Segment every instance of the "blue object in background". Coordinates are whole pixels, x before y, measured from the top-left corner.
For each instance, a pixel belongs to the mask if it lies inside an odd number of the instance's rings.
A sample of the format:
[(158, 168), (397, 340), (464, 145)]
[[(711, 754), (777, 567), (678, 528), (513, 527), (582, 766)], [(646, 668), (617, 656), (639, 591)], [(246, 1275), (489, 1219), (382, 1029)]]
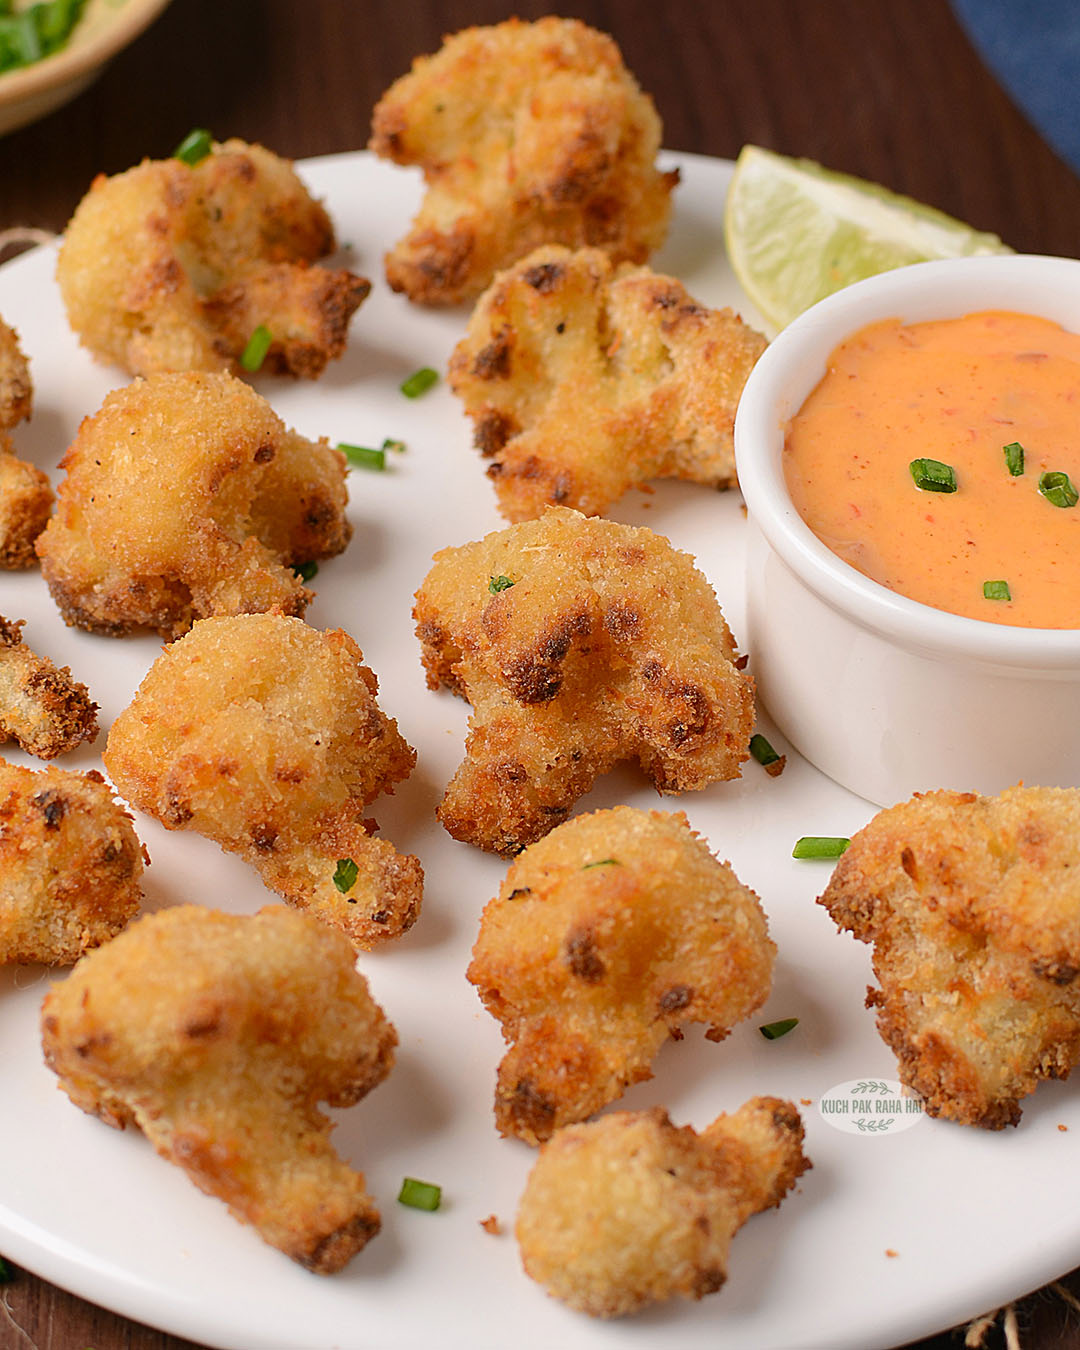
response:
[(953, 10), (989, 67), (1055, 151), (1075, 170), (1080, 171), (1080, 0), (952, 0)]

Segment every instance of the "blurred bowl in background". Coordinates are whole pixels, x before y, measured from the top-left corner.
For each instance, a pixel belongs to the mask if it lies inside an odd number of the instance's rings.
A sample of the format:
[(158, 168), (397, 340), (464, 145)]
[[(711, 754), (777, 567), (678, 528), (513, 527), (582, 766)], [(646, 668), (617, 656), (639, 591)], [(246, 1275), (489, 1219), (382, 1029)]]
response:
[(170, 0), (87, 0), (84, 11), (67, 44), (59, 51), (33, 64), (0, 74), (0, 134), (4, 134), (43, 117), (74, 98), (102, 73), (108, 61), (143, 32), (166, 7)]

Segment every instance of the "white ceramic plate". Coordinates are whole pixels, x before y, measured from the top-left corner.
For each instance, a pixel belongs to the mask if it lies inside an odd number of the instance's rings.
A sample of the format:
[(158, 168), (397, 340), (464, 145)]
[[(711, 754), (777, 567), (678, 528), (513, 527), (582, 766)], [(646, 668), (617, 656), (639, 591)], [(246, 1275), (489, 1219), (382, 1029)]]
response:
[[(814, 1168), (778, 1209), (752, 1219), (734, 1241), (728, 1286), (697, 1304), (678, 1302), (617, 1323), (597, 1323), (562, 1308), (522, 1274), (510, 1229), (532, 1151), (495, 1135), (490, 1108), (501, 1037), (463, 977), (482, 906), (495, 891), (505, 865), (447, 837), (432, 812), (460, 756), (468, 708), (457, 698), (425, 689), (410, 617), (411, 599), (437, 547), (469, 541), (502, 524), (463, 415), (444, 383), (413, 403), (397, 392), (399, 380), (422, 364), (443, 369), (467, 315), (416, 310), (381, 283), (381, 253), (405, 228), (420, 191), (414, 175), (356, 153), (301, 165), (376, 290), (355, 318), (348, 354), (315, 386), (262, 377), (255, 383), (289, 423), (308, 435), (375, 444), (392, 435), (408, 443), (384, 475), (353, 471), (350, 484), (354, 540), (344, 556), (321, 566), (310, 622), (349, 629), (382, 682), (381, 702), (420, 753), (413, 778), (372, 809), (388, 839), (422, 859), (428, 880), (422, 918), (404, 940), (359, 962), (400, 1034), (399, 1060), (388, 1082), (339, 1119), (335, 1145), (366, 1174), (383, 1212), (383, 1233), (339, 1275), (321, 1279), (288, 1262), (160, 1159), (137, 1132), (118, 1133), (73, 1108), (41, 1061), (37, 1014), (49, 975), (34, 967), (0, 972), (0, 1251), (50, 1280), (122, 1313), (212, 1346), (246, 1350), (416, 1350), (420, 1347), (676, 1350), (858, 1350), (895, 1345), (996, 1306), (1080, 1264), (1080, 1104), (1065, 1084), (1045, 1084), (1028, 1103), (1019, 1129), (993, 1134), (924, 1119), (900, 1134), (843, 1134), (818, 1114), (820, 1096), (847, 1079), (894, 1079), (896, 1070), (863, 1005), (869, 951), (838, 932), (814, 899), (827, 882), (828, 864), (792, 861), (791, 846), (800, 834), (851, 834), (873, 811), (792, 755), (778, 780), (749, 762), (742, 780), (661, 804), (681, 809), (763, 900), (779, 951), (773, 994), (764, 1012), (716, 1046), (694, 1028), (660, 1053), (654, 1079), (629, 1091), (618, 1106), (665, 1105), (678, 1123), (704, 1124), (759, 1092), (801, 1101)], [(0, 313), (20, 330), (36, 383), (35, 419), (15, 436), (20, 453), (52, 471), (79, 423), (123, 377), (86, 357), (69, 333), (53, 282), (54, 254), (42, 250), (0, 270)], [(27, 619), (26, 639), (89, 683), (107, 728), (158, 653), (156, 639), (105, 639), (65, 629), (37, 573), (0, 575), (0, 614)], [(653, 494), (629, 493), (612, 514), (661, 531), (700, 560), (739, 638), (743, 627), (743, 520), (739, 495), (664, 484)], [(655, 261), (707, 304), (743, 303), (724, 258), (720, 226), (729, 163), (670, 156), (684, 170), (670, 241)], [(246, 914), (272, 899), (245, 866), (195, 835), (165, 831), (141, 815), (136, 824), (154, 860), (145, 880), (150, 908), (191, 900)], [(629, 768), (605, 778), (577, 810), (618, 804), (657, 805), (656, 794)], [(441, 1183), (445, 1202), (437, 1214), (403, 1209), (394, 1200), (404, 1174)], [(757, 1025), (795, 1015), (801, 1022), (784, 1040), (765, 1041)], [(76, 769), (100, 764), (88, 749), (63, 761)], [(479, 1227), (493, 1213), (504, 1225), (501, 1237)]]

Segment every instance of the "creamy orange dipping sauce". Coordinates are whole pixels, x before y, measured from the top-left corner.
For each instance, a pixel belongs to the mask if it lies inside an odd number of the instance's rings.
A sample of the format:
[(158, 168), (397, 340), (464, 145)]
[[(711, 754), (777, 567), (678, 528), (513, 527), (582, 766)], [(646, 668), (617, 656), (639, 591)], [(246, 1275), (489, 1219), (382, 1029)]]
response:
[[(860, 330), (831, 353), (827, 373), (789, 425), (784, 456), (785, 476), (794, 505), (815, 534), (837, 555), (869, 577), (902, 594), (942, 610), (1004, 624), (1052, 628), (1080, 628), (1080, 506), (1055, 506), (1038, 489), (1042, 473), (1063, 472), (1080, 492), (1080, 337), (1047, 320), (1006, 312), (988, 312), (908, 326), (891, 319)], [(952, 467), (957, 487), (952, 493), (917, 488), (909, 464), (924, 457)], [(1011, 476), (1003, 447), (1017, 442), (1024, 448), (1024, 473)], [(986, 582), (1007, 582), (1009, 600), (983, 598)]]

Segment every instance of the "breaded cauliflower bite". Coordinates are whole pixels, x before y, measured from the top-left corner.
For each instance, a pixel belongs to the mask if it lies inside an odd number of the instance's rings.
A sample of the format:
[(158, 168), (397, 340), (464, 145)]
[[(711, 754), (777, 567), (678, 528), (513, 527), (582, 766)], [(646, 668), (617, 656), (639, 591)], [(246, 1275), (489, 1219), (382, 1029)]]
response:
[(355, 953), (345, 938), (306, 916), (273, 906), (245, 918), (186, 904), (142, 918), (109, 946), (84, 958), (64, 983), (54, 986), (43, 1003), (42, 1024), (45, 1059), (76, 1106), (115, 1127), (138, 1126), (163, 1158), (180, 1166), (201, 1190), (224, 1201), (236, 1219), (252, 1225), (263, 1240), (317, 1274), (335, 1273), (378, 1232), (381, 1218), (360, 1174), (339, 1157), (328, 1140), (334, 1125), (317, 1106), (350, 1107), (384, 1079), (392, 1066), (396, 1035), (355, 966)]
[(286, 427), (267, 402), (242, 381), (226, 374), (182, 373), (141, 379), (108, 395), (98, 414), (85, 419), (60, 465), (67, 473), (59, 488), (57, 509), (37, 544), (43, 575), (67, 624), (114, 636), (150, 628), (169, 640), (185, 632), (196, 617), (277, 610), (301, 615), (312, 597), (292, 569), (298, 564), (339, 554), (352, 536), (346, 515), (345, 458), (324, 441), (312, 442)]
[(920, 1093), (929, 1114), (996, 1130), (1019, 1121), (1021, 1100), (1044, 1078), (1066, 1078), (1080, 1053), (1080, 789), (1014, 788), (994, 797), (951, 791), (930, 792), (881, 812), (851, 840), (820, 900), (838, 925), (873, 946), (873, 968), (881, 988), (868, 990), (867, 1006), (876, 1007), (879, 1032), (898, 1057), (900, 1080)]
[(138, 912), (142, 898), (140, 882), (145, 856), (127, 813), (114, 799), (110, 788), (98, 772), (76, 773), (52, 767), (36, 771), (0, 761), (0, 963), (73, 964), (86, 950), (112, 940)]
[(370, 282), (347, 271), (310, 265), (335, 249), (334, 231), (324, 207), (312, 199), (290, 163), (262, 147), (233, 139), (217, 145), (194, 166), (177, 159), (149, 161), (113, 177), (97, 176), (67, 227), (57, 266), (57, 279), (71, 326), (91, 353), (135, 375), (192, 370), (233, 372), (256, 328), (265, 327), (272, 338), (263, 369), (314, 379), (345, 349), (349, 319), (370, 291)]
[(726, 1280), (731, 1237), (750, 1216), (778, 1204), (811, 1164), (802, 1151), (803, 1126), (793, 1104), (774, 1097), (754, 1097), (732, 1115), (722, 1115), (698, 1135), (691, 1126), (676, 1127), (663, 1109), (612, 1113), (592, 1123), (564, 1127), (542, 1148), (526, 1184), (515, 1225), (525, 1272), (568, 1306), (595, 1317), (619, 1317), (676, 1296), (697, 1299), (720, 1289)]
[(37, 563), (33, 544), (46, 525), (53, 503), (53, 495), (48, 476), (35, 466), (17, 457), (10, 430), (31, 416), (33, 390), (27, 361), (21, 350), (16, 332), (0, 320), (0, 568), (7, 570), (25, 570)]
[(395, 82), (375, 107), (370, 147), (381, 157), (423, 169), (427, 191), (410, 231), (386, 257), (386, 276), (391, 287), (417, 302), (447, 305), (476, 297), (497, 272), (543, 243), (601, 247), (618, 261), (643, 262), (665, 239), (676, 172), (659, 172), (655, 166), (662, 128), (652, 102), (627, 71), (614, 40), (575, 20), (547, 17), (530, 24), (512, 19), (494, 26), (470, 28), (448, 38), (438, 54), (417, 58), (410, 73)]
[(753, 680), (735, 666), (735, 645), (714, 593), (691, 559), (653, 531), (583, 516), (566, 508), (551, 508), (540, 519), (507, 527), (471, 544), (442, 550), (416, 595), (414, 612), (430, 689), (445, 685), (472, 703), (465, 757), (437, 812), (450, 835), (495, 853), (514, 854), (565, 820), (574, 802), (617, 762), (636, 759), (661, 792), (678, 793), (736, 777), (747, 754), (753, 719)]
[(343, 930), (358, 947), (370, 947), (405, 932), (419, 915), (423, 873), (417, 858), (400, 854), (388, 840), (370, 837), (375, 824), (363, 816), (368, 804), (411, 772), (416, 755), (376, 703), (377, 681), (354, 640), (341, 630), (319, 631), (294, 618), (270, 614), (204, 620), (161, 654), (110, 731), (104, 758), (120, 792), (135, 806), (157, 818), (168, 829), (194, 829), (255, 866), (266, 885), (290, 903)]
[(499, 1132), (536, 1144), (567, 1123), (581, 1121), (621, 1095), (626, 1086), (651, 1077), (651, 1061), (667, 1037), (680, 1038), (682, 1023), (707, 1023), (707, 1038), (717, 1041), (768, 998), (775, 951), (757, 895), (740, 883), (729, 865), (718, 861), (680, 813), (647, 812), (624, 806), (571, 819), (525, 850), (511, 867), (497, 897), (485, 908), (468, 976), (511, 1045), (499, 1068), (494, 1104)]
[(51, 759), (95, 739), (98, 733), (97, 704), (91, 700), (86, 686), (74, 680), (68, 667), (56, 667), (52, 661), (35, 653), (22, 639), (23, 620), (12, 621), (0, 616), (0, 739), (13, 739), (23, 750), (40, 758)]
[(693, 300), (677, 280), (643, 268), (615, 267), (601, 250), (544, 246), (499, 275), (480, 300), (450, 363), (450, 381), (473, 421), (476, 446), (486, 458), (502, 514), (513, 522), (538, 516), (547, 505), (561, 505), (600, 515), (629, 488), (654, 478), (674, 477), (721, 489), (736, 483), (733, 443), (734, 416), (743, 386), (766, 341), (730, 310), (711, 310)]

